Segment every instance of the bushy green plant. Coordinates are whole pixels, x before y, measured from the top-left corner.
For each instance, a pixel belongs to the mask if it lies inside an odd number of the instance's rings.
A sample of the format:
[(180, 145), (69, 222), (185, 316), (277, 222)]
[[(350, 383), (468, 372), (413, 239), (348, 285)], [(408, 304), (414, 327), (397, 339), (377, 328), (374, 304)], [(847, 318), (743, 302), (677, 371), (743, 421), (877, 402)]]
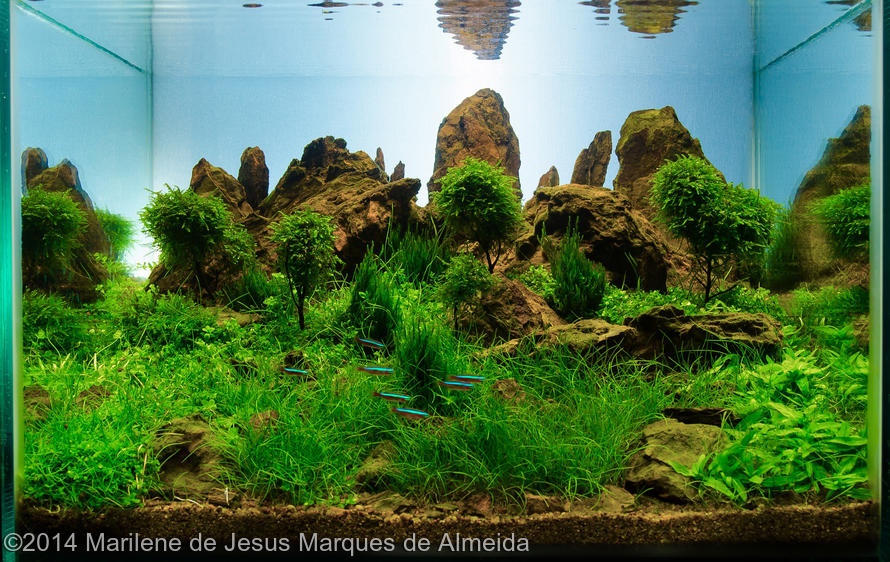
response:
[(399, 321), (400, 303), (396, 285), (392, 277), (386, 274), (381, 268), (378, 257), (369, 251), (355, 270), (346, 315), (363, 336), (390, 343), (394, 336), (394, 330)]
[(656, 291), (628, 291), (606, 284), (600, 311), (600, 316), (611, 323), (620, 324), (627, 318), (636, 317), (654, 307), (667, 305), (671, 305), (681, 309), (687, 314), (696, 314), (702, 312), (701, 303), (701, 297), (685, 289), (674, 287), (668, 288), (667, 292), (663, 293)]
[(519, 276), (519, 280), (531, 290), (541, 296), (551, 305), (555, 303), (555, 298), (556, 282), (552, 274), (547, 269), (542, 266), (532, 266)]
[(791, 215), (786, 209), (782, 208), (778, 212), (772, 241), (766, 252), (764, 263), (763, 283), (768, 287), (774, 290), (787, 290), (795, 286), (801, 278), (801, 270), (795, 242), (797, 234), (797, 227)]
[(85, 325), (83, 312), (72, 308), (60, 297), (53, 295), (47, 295), (31, 290), (26, 290), (22, 296), (22, 323), (24, 349), (38, 352), (50, 350), (60, 354), (66, 354), (77, 350), (87, 339), (87, 330)]
[(155, 245), (161, 251), (160, 260), (170, 269), (181, 267), (190, 268), (198, 285), (196, 294), (201, 295), (201, 287), (208, 285), (201, 270), (201, 264), (216, 252), (225, 255), (234, 267), (246, 265), (253, 256), (251, 237), (243, 227), (234, 223), (223, 201), (215, 195), (202, 196), (189, 189), (185, 190), (167, 185), (167, 192), (151, 192), (150, 202), (139, 214), (145, 227), (144, 231), (152, 237)]
[(768, 495), (774, 491), (791, 490), (797, 492), (826, 491), (828, 496), (845, 495), (861, 499), (868, 498), (866, 464), (866, 439), (860, 430), (838, 416), (838, 406), (854, 393), (861, 398), (860, 407), (865, 405), (867, 366), (861, 355), (852, 368), (858, 372), (858, 381), (834, 376), (831, 371), (818, 365), (813, 354), (788, 351), (781, 362), (768, 362), (742, 371), (737, 410), (744, 418), (735, 428), (724, 428), (732, 440), (727, 448), (713, 455), (702, 455), (692, 467), (671, 463), (678, 472), (695, 478), (704, 486), (742, 504), (753, 494)]
[(409, 281), (416, 285), (429, 282), (439, 277), (444, 271), (451, 256), (449, 249), (442, 242), (439, 236), (430, 237), (411, 231), (403, 231), (391, 227), (387, 237), (384, 253), (389, 267), (394, 268), (401, 267)]
[(113, 213), (107, 209), (97, 209), (95, 212), (99, 224), (109, 242), (109, 248), (108, 257), (115, 262), (121, 262), (125, 254), (135, 241), (135, 227), (132, 222), (120, 215)]
[(46, 264), (51, 268), (67, 268), (71, 252), (84, 244), (81, 237), (86, 230), (87, 222), (85, 213), (66, 192), (52, 192), (43, 190), (40, 185), (30, 189), (21, 202), (22, 224), (22, 255), (26, 265)]
[(791, 315), (799, 318), (804, 326), (828, 325), (839, 327), (850, 321), (857, 315), (868, 313), (869, 309), (869, 294), (866, 289), (857, 286), (843, 289), (832, 287), (822, 287), (817, 293), (804, 288), (794, 291), (791, 306)]
[(332, 275), (335, 267), (341, 262), (335, 253), (333, 232), (334, 228), (330, 218), (307, 209), (285, 216), (278, 222), (273, 224), (271, 240), (277, 244), (278, 266), (287, 279), (290, 287), (290, 293), (298, 313), (300, 329), (305, 329), (304, 309), (305, 301), (317, 287)]
[(403, 322), (400, 326), (394, 349), (394, 355), (399, 374), (402, 380), (402, 388), (411, 396), (418, 399), (418, 406), (433, 413), (445, 413), (442, 409), (450, 401), (440, 390), (438, 383), (447, 380), (448, 374), (460, 374), (451, 363), (448, 351), (451, 335), (428, 319), (415, 318), (413, 322)]
[(737, 311), (753, 313), (764, 313), (783, 321), (788, 315), (779, 303), (777, 298), (768, 290), (762, 287), (754, 289), (738, 285), (731, 290), (714, 297), (709, 305), (717, 303), (733, 311)]
[(440, 181), (442, 189), (432, 197), (447, 227), (477, 244), (485, 257), (490, 272), (492, 272), (510, 239), (521, 221), (520, 202), (512, 186), (516, 178), (506, 175), (502, 167), (490, 165), (483, 160), (467, 157), (462, 166), (450, 168)]
[(870, 214), (870, 198), (871, 188), (869, 184), (846, 189), (813, 204), (813, 213), (821, 220), (826, 230), (832, 251), (838, 257), (866, 257), (868, 253)]
[(480, 294), (491, 288), (494, 283), (494, 278), (476, 258), (469, 254), (461, 254), (452, 258), (441, 282), (439, 292), (442, 302), (451, 309), (455, 328), (457, 328), (459, 316), (461, 308), (476, 303)]
[(698, 280), (704, 288), (704, 302), (709, 301), (716, 279), (720, 278), (732, 264), (749, 264), (760, 259), (770, 242), (777, 204), (753, 190), (727, 183), (721, 179), (716, 169), (701, 158), (686, 155), (663, 164), (653, 177), (650, 199), (659, 211), (659, 216), (672, 234), (686, 239), (698, 262), (699, 275)]
[(606, 283), (604, 268), (589, 261), (580, 249), (581, 237), (575, 228), (568, 228), (552, 261), (551, 267), (553, 278), (555, 282), (554, 299), (558, 311), (568, 319), (591, 318), (596, 315), (602, 301)]

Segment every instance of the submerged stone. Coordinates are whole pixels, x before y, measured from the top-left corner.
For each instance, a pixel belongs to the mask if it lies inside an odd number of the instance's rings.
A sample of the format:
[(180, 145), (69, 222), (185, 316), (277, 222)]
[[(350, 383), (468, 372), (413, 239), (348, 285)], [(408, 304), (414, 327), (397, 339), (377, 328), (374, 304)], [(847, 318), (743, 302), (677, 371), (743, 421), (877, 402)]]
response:
[(691, 484), (691, 479), (676, 472), (669, 463), (674, 462), (690, 467), (697, 462), (700, 456), (719, 450), (727, 441), (725, 434), (716, 426), (700, 424), (684, 424), (671, 419), (665, 419), (647, 426), (643, 431), (642, 449), (632, 457), (629, 469), (625, 477), (626, 486), (631, 490), (643, 492), (663, 500), (678, 503), (687, 503), (698, 499), (698, 492)]
[(551, 188), (539, 188), (525, 206), (523, 213), (526, 223), (531, 226), (516, 241), (516, 259), (539, 263), (545, 260), (540, 240), (544, 233), (558, 246), (570, 223), (577, 228), (581, 238), (581, 249), (587, 258), (602, 265), (610, 282), (618, 286), (639, 287), (645, 290), (665, 290), (668, 269), (667, 248), (655, 227), (643, 216), (635, 211), (626, 197), (606, 188), (570, 184)]
[(220, 467), (221, 459), (218, 453), (210, 445), (212, 431), (209, 425), (199, 413), (173, 420), (158, 430), (153, 445), (153, 450), (160, 463), (160, 480), (167, 491), (177, 496), (189, 499), (202, 499), (213, 494), (218, 487), (214, 477)]
[(582, 150), (576, 160), (571, 179), (572, 184), (596, 186), (603, 186), (612, 152), (612, 142), (611, 131), (606, 130), (597, 133), (588, 148)]
[(504, 168), (506, 174), (516, 177), (514, 188), (518, 195), (522, 195), (518, 177), (520, 165), (519, 141), (510, 123), (510, 118), (501, 95), (490, 89), (486, 88), (465, 99), (445, 117), (438, 129), (434, 165), (434, 172), (427, 185), (430, 194), (440, 191), (441, 187), (438, 180), (445, 175), (449, 168), (461, 165), (466, 158), (471, 157), (483, 160), (492, 165), (498, 164)]

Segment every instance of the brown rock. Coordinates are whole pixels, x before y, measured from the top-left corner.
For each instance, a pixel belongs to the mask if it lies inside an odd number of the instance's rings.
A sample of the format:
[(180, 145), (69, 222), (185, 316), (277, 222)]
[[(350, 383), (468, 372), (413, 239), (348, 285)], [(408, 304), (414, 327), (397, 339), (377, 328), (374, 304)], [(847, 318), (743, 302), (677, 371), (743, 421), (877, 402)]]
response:
[(497, 92), (486, 88), (465, 99), (444, 118), (438, 130), (433, 174), (427, 185), (429, 193), (434, 193), (441, 189), (438, 180), (447, 173), (448, 168), (461, 165), (468, 156), (484, 160), (493, 165), (499, 162), (507, 174), (517, 178), (513, 188), (521, 195), (518, 177), (520, 163), (519, 142), (510, 122), (502, 97)]
[(634, 208), (642, 211), (647, 218), (651, 219), (654, 215), (654, 208), (650, 206), (648, 199), (652, 177), (659, 167), (667, 160), (672, 160), (681, 155), (687, 154), (705, 159), (699, 140), (694, 138), (678, 119), (674, 108), (667, 106), (659, 110), (651, 109), (632, 112), (622, 126), (616, 152), (620, 165), (618, 173), (614, 181), (614, 189), (627, 197)]
[[(349, 153), (344, 140), (327, 137), (314, 140), (305, 147), (302, 160), (293, 160), (273, 191), (263, 201), (255, 211), (246, 200), (246, 192), (241, 184), (221, 169), (212, 166), (202, 159), (193, 172), (192, 187), (199, 193), (218, 192), (235, 219), (254, 238), (256, 257), (265, 274), (271, 272), (277, 259), (275, 247), (269, 239), (271, 222), (278, 220), (279, 213), (291, 213), (299, 209), (308, 208), (334, 219), (336, 252), (345, 264), (345, 272), (349, 274), (372, 246), (381, 248), (390, 222), (404, 229), (418, 221), (416, 194), (420, 187), (420, 180), (407, 178), (394, 182), (385, 183), (386, 175), (365, 152)], [(224, 256), (216, 255), (209, 258), (201, 267), (203, 278), (209, 281), (201, 286), (205, 298), (215, 298), (221, 289), (239, 280), (241, 272), (232, 269)], [(151, 273), (149, 284), (157, 285), (161, 292), (196, 289), (190, 270), (168, 271), (160, 264)]]
[(531, 357), (543, 350), (562, 347), (574, 354), (586, 357), (594, 357), (620, 349), (634, 357), (644, 359), (671, 359), (689, 361), (722, 353), (754, 351), (769, 355), (776, 355), (782, 344), (781, 326), (776, 320), (766, 314), (736, 313), (708, 314), (687, 316), (679, 309), (668, 305), (654, 308), (635, 318), (626, 319), (624, 325), (615, 325), (599, 318), (580, 320), (570, 324), (556, 325), (484, 350), (482, 356)]
[(399, 161), (395, 167), (392, 175), (390, 181), (394, 182), (403, 179), (405, 176), (405, 166), (403, 162)]
[(554, 496), (544, 496), (526, 493), (526, 513), (529, 515), (556, 512), (564, 512), (568, 511), (568, 506), (566, 501), (562, 498)]
[(484, 351), (482, 355), (490, 355), (512, 357), (532, 357), (541, 351), (559, 346), (564, 347), (571, 352), (582, 356), (591, 357), (623, 347), (625, 338), (636, 336), (634, 330), (626, 326), (613, 325), (600, 318), (579, 320), (571, 324), (558, 325), (523, 338), (517, 338)]
[(538, 187), (554, 187), (559, 185), (559, 175), (557, 170), (555, 166), (551, 166), (549, 170), (539, 178)]
[(75, 400), (75, 404), (80, 408), (89, 409), (95, 408), (111, 395), (110, 391), (101, 385), (92, 385), (87, 389), (78, 394)]
[(445, 32), (453, 35), (456, 43), (473, 52), (479, 60), (494, 60), (499, 59), (514, 19), (513, 13), (520, 4), (520, 0), (438, 0), (436, 3), (439, 25)]
[(547, 259), (538, 240), (545, 233), (556, 244), (562, 239), (570, 220), (578, 227), (582, 240), (581, 249), (589, 259), (604, 266), (609, 281), (616, 285), (636, 288), (638, 283), (643, 290), (665, 290), (668, 269), (667, 248), (652, 224), (640, 214), (634, 211), (626, 198), (616, 192), (604, 188), (576, 185), (566, 185), (550, 188), (539, 188), (524, 207), (524, 218), (530, 226), (517, 240), (515, 259), (541, 263)]
[(623, 488), (608, 484), (600, 495), (596, 504), (597, 509), (609, 513), (622, 513), (632, 510), (636, 502), (635, 496)]
[(492, 392), (501, 399), (510, 403), (516, 404), (525, 401), (526, 393), (515, 379), (503, 379), (495, 381), (491, 386)]
[(253, 208), (247, 200), (247, 194), (243, 185), (237, 180), (221, 168), (212, 165), (203, 157), (193, 168), (190, 187), (196, 194), (203, 195), (217, 194), (224, 200), (231, 211), (235, 220), (243, 219), (253, 212)]
[(730, 426), (734, 426), (740, 421), (739, 417), (730, 410), (725, 408), (666, 408), (661, 412), (665, 417), (674, 419), (682, 423), (691, 424), (703, 424), (721, 427), (724, 421)]
[(52, 406), (52, 401), (49, 393), (45, 388), (38, 384), (31, 384), (23, 387), (23, 399), (24, 409), (27, 414), (26, 419), (37, 421), (44, 421), (46, 418)]
[(251, 427), (255, 433), (262, 434), (273, 429), (278, 423), (280, 418), (279, 413), (275, 410), (269, 410), (257, 413), (252, 416), (249, 421)]
[(824, 228), (812, 213), (812, 207), (815, 203), (844, 189), (870, 183), (870, 159), (871, 117), (870, 106), (864, 105), (858, 108), (853, 118), (838, 138), (829, 139), (825, 150), (819, 162), (806, 175), (797, 189), (791, 209), (791, 219), (796, 228), (793, 236), (802, 281), (814, 281), (831, 273), (837, 262), (831, 254)]
[(565, 323), (549, 306), (543, 298), (530, 290), (518, 281), (499, 276), (498, 282), (492, 290), (483, 296), (479, 308), (470, 324), (476, 331), (484, 335), (489, 342), (498, 338), (511, 339)]
[[(386, 175), (368, 155), (361, 151), (354, 153), (347, 151), (345, 140), (326, 137), (311, 142), (304, 151), (303, 158), (292, 162), (272, 193), (260, 207), (260, 213), (273, 220), (280, 212), (289, 213), (305, 207), (333, 218), (335, 223), (335, 245), (338, 256), (344, 261), (346, 273), (350, 273), (372, 246), (380, 248), (383, 244), (389, 223), (405, 228), (418, 221), (416, 198), (420, 185), (420, 180), (408, 178), (386, 183)], [(274, 260), (274, 249), (265, 239), (268, 226), (264, 226), (257, 240), (264, 249), (259, 256)]]
[(382, 150), (379, 146), (376, 150), (375, 163), (382, 171), (386, 170), (384, 155)]
[(263, 151), (258, 147), (248, 147), (242, 154), (240, 167), (237, 180), (245, 189), (247, 202), (252, 208), (256, 209), (268, 194), (269, 184), (269, 171), (266, 165)]
[(671, 305), (666, 305), (653, 308), (635, 318), (627, 318), (624, 323), (634, 329), (634, 335), (625, 341), (625, 348), (635, 356), (648, 359), (680, 358), (683, 354), (696, 356), (753, 351), (772, 356), (777, 354), (781, 346), (782, 338), (781, 324), (771, 316), (761, 313), (728, 313), (693, 315), (688, 316), (681, 310)]
[(711, 425), (695, 424), (685, 424), (669, 419), (665, 419), (647, 426), (643, 431), (642, 448), (630, 461), (630, 468), (626, 476), (626, 485), (629, 489), (646, 493), (667, 501), (682, 503), (693, 502), (698, 496), (698, 492), (691, 486), (689, 478), (681, 475), (674, 470), (669, 463), (674, 462), (690, 468), (701, 455), (717, 451), (726, 443), (726, 437), (720, 429)]
[(387, 483), (387, 474), (390, 472), (393, 461), (397, 456), (397, 450), (392, 441), (386, 441), (374, 447), (362, 464), (355, 476), (355, 482), (359, 489), (365, 491), (377, 491), (386, 489)]
[(23, 151), (21, 159), (22, 189), (26, 192), (31, 179), (38, 175), (48, 168), (48, 161), (46, 153), (41, 148), (36, 148), (28, 147)]
[(216, 486), (216, 476), (221, 462), (219, 454), (210, 445), (212, 438), (210, 426), (198, 413), (187, 417), (175, 419), (158, 430), (153, 446), (154, 453), (160, 462), (160, 480), (167, 490), (180, 497), (188, 499), (204, 498), (214, 493)]
[(587, 149), (583, 149), (576, 160), (571, 180), (572, 184), (596, 186), (603, 186), (612, 152), (612, 144), (611, 131), (599, 131)]
[[(44, 263), (31, 263), (28, 259), (23, 260), (23, 283), (25, 287), (53, 291), (77, 302), (92, 302), (98, 298), (97, 285), (108, 279), (108, 273), (105, 267), (94, 258), (93, 253), (108, 255), (110, 251), (109, 242), (98, 222), (92, 202), (89, 196), (81, 186), (77, 168), (67, 158), (56, 166), (46, 169), (30, 178), (27, 185), (28, 189), (40, 188), (46, 191), (67, 193), (84, 213), (86, 218), (86, 229), (81, 238), (82, 246), (72, 252), (70, 266), (62, 275), (57, 275), (58, 271)], [(39, 159), (39, 152), (27, 157), (27, 150), (22, 159)], [(40, 168), (38, 163), (34, 169)]]

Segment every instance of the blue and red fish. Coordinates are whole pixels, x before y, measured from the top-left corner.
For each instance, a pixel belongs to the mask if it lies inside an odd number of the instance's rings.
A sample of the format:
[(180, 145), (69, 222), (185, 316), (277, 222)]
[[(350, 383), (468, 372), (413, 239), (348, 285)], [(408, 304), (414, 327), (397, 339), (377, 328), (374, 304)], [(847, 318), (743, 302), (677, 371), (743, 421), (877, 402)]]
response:
[(410, 419), (423, 419), (429, 417), (429, 413), (419, 410), (403, 408), (393, 408), (392, 411), (401, 416)]
[(392, 368), (375, 366), (365, 367), (367, 366), (359, 366), (358, 370), (366, 372), (377, 375), (391, 375), (394, 371)]
[(366, 348), (377, 351), (385, 349), (385, 345), (381, 342), (373, 339), (356, 336), (355, 339), (356, 343)]
[(485, 381), (485, 377), (473, 375), (463, 374), (465, 375), (449, 375), (449, 381), (458, 382), (469, 383), (473, 383)]
[(474, 385), (470, 383), (464, 382), (459, 382), (453, 381), (443, 382), (441, 381), (437, 383), (443, 387), (454, 390), (464, 391), (468, 391), (472, 389)]
[(379, 392), (375, 391), (372, 396), (376, 397), (381, 398), (388, 401), (399, 402), (405, 402), (411, 399), (406, 395), (384, 392)]
[(282, 371), (286, 373), (302, 375), (308, 375), (308, 371), (300, 369), (286, 367), (282, 367)]

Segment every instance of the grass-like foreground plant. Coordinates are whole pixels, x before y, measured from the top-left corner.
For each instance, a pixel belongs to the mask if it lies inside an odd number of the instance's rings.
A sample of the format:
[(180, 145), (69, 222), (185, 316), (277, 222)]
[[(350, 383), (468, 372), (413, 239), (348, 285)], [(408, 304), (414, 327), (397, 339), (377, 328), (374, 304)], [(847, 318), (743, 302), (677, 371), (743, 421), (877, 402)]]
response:
[[(26, 415), (26, 496), (39, 504), (75, 507), (134, 506), (151, 497), (171, 497), (161, 486), (161, 461), (151, 449), (156, 431), (175, 418), (199, 414), (211, 424), (211, 445), (222, 453), (223, 463), (212, 477), (231, 492), (265, 501), (342, 505), (357, 501), (356, 476), (373, 450), (389, 450), (389, 463), (379, 476), (379, 486), (424, 501), (456, 500), (479, 493), (508, 498), (520, 506), (528, 493), (589, 497), (621, 479), (644, 426), (659, 419), (665, 406), (730, 407), (744, 419), (736, 429), (726, 429), (731, 445), (693, 467), (678, 467), (699, 480), (704, 489), (737, 502), (788, 491), (852, 498), (862, 497), (866, 360), (848, 339), (818, 340), (792, 316), (786, 319), (785, 354), (779, 361), (727, 358), (713, 366), (686, 373), (651, 363), (625, 360), (614, 354), (588, 360), (564, 348), (509, 359), (479, 358), (480, 346), (451, 331), (449, 312), (426, 282), (417, 285), (389, 270), (386, 285), (402, 323), (386, 353), (377, 353), (375, 363), (397, 370), (393, 377), (379, 377), (357, 369), (370, 363), (365, 350), (354, 344), (355, 328), (346, 312), (355, 293), (347, 283), (306, 305), (306, 330), (296, 329), (271, 298), (262, 322), (241, 327), (232, 321), (219, 325), (211, 312), (179, 295), (160, 295), (125, 280), (109, 282), (101, 302), (73, 312), (56, 323), (45, 312), (67, 306), (29, 293), (30, 329), (55, 341), (28, 339), (25, 358), (26, 396), (37, 396), (36, 384), (46, 391), (48, 405), (30, 401)], [(418, 374), (436, 370), (485, 377), (466, 393), (432, 390), (430, 419), (412, 422), (392, 413), (392, 404), (374, 393), (407, 394), (406, 408), (423, 409), (424, 383)], [(621, 318), (666, 298), (661, 294), (607, 289), (600, 312), (604, 318)], [(769, 294), (744, 291), (731, 305), (714, 301), (705, 305), (689, 294), (688, 312), (731, 308), (773, 311)], [(300, 382), (280, 370), (285, 354), (299, 349), (315, 382)], [(268, 410), (278, 412), (275, 425), (264, 430), (255, 428), (251, 418)], [(816, 299), (805, 312), (826, 319), (847, 318), (814, 310), (832, 303)], [(81, 395), (95, 385), (106, 389), (94, 403), (85, 402)], [(523, 394), (510, 397), (499, 390), (504, 382), (517, 385)], [(405, 376), (414, 376), (418, 386), (411, 388)]]

